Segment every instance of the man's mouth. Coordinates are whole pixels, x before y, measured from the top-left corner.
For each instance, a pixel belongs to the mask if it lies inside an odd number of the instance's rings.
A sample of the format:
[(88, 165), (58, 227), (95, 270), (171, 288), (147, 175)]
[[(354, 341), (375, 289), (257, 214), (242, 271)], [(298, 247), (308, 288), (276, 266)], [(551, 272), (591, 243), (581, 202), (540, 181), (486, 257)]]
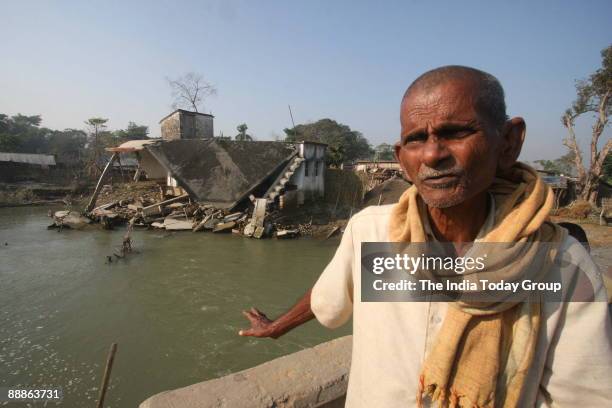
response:
[(446, 175), (432, 176), (424, 178), (421, 182), (426, 186), (431, 188), (442, 189), (452, 187), (458, 184), (460, 179), (459, 175), (453, 174), (448, 174)]

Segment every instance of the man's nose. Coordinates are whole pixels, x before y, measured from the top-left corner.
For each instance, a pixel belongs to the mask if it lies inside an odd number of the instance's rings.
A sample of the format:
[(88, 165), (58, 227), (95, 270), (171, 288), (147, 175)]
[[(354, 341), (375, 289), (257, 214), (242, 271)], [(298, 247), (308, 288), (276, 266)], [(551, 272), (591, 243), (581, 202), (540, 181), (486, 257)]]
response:
[(426, 165), (431, 168), (435, 168), (439, 166), (441, 162), (443, 162), (450, 158), (450, 152), (442, 141), (436, 137), (432, 135), (428, 139), (424, 145), (422, 151), (422, 155), (421, 159), (422, 163)]

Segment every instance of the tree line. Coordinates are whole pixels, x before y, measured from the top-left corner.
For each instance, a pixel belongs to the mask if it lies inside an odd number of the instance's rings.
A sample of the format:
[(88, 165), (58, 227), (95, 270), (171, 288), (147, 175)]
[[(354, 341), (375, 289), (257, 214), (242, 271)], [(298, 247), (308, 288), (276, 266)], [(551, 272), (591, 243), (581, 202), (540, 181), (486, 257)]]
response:
[(19, 114), (11, 116), (4, 114), (0, 114), (0, 152), (47, 154), (54, 155), (58, 163), (71, 166), (84, 166), (88, 172), (93, 176), (98, 173), (104, 164), (106, 155), (104, 149), (111, 146), (115, 146), (129, 140), (148, 139), (149, 130), (147, 126), (139, 125), (130, 121), (125, 129), (109, 130), (106, 126), (108, 119), (102, 118), (91, 118), (85, 121), (85, 129), (72, 129), (56, 130), (41, 126), (42, 119), (41, 115), (25, 115)]

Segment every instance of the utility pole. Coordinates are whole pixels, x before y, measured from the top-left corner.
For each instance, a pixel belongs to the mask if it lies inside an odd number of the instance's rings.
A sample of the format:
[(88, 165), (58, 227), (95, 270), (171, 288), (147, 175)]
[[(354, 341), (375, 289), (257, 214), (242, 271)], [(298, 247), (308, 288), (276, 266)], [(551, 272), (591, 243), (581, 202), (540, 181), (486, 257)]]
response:
[(295, 128), (294, 118), (293, 117), (291, 107), (292, 106), (288, 105), (290, 115), (292, 123), (293, 128)]

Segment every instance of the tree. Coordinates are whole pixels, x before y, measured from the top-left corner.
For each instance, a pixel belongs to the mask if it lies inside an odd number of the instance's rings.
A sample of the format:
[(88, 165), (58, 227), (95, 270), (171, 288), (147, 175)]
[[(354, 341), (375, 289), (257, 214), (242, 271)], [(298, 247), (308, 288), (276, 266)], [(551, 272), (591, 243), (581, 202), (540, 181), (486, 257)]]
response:
[(374, 160), (379, 161), (389, 161), (395, 159), (394, 150), (392, 145), (385, 143), (383, 143), (375, 147), (374, 152), (375, 150)]
[(20, 146), (20, 142), (18, 137), (14, 135), (6, 133), (0, 133), (0, 151), (5, 152), (14, 152), (18, 151)]
[(148, 126), (140, 125), (130, 121), (126, 129), (120, 129), (113, 132), (113, 136), (117, 141), (119, 143), (131, 140), (140, 140), (149, 139), (148, 135), (149, 131)]
[(217, 93), (217, 89), (203, 78), (202, 75), (193, 72), (189, 72), (182, 76), (175, 79), (166, 78), (171, 90), (174, 101), (172, 106), (174, 110), (182, 107), (199, 113), (204, 107), (204, 103), (205, 99)]
[[(570, 108), (566, 110), (561, 119), (562, 123), (569, 132), (563, 143), (573, 152), (575, 166), (577, 171), (579, 192), (580, 198), (594, 205), (597, 199), (597, 187), (602, 174), (603, 164), (608, 154), (612, 149), (612, 140), (608, 140), (598, 152), (598, 142), (607, 124), (612, 108), (611, 100), (612, 96), (612, 45), (602, 50), (602, 67), (597, 70), (585, 80), (578, 81), (576, 85), (577, 97)], [(584, 163), (582, 153), (578, 145), (575, 130), (575, 120), (581, 115), (592, 112), (595, 116), (595, 122), (592, 128), (590, 148), (590, 162), (588, 170)]]
[(575, 160), (575, 154), (573, 151), (569, 151), (568, 153), (554, 160), (539, 160), (533, 161), (542, 166), (542, 170), (553, 172), (557, 174), (569, 175), (573, 175), (576, 173)]
[(324, 143), (328, 145), (326, 159), (328, 164), (338, 166), (347, 161), (351, 161), (362, 158), (369, 158), (374, 153), (368, 141), (360, 132), (352, 130), (349, 126), (339, 123), (331, 119), (326, 118), (313, 123), (304, 124), (300, 124), (290, 129), (284, 129), (286, 136), (285, 141), (291, 142), (306, 141), (310, 141)]
[(85, 147), (87, 143), (87, 135), (83, 130), (77, 129), (64, 129), (66, 130), (59, 131), (55, 130), (50, 133), (47, 139), (47, 152), (56, 156), (57, 162), (68, 164), (79, 164), (82, 160), (85, 153)]
[(238, 133), (235, 137), (235, 140), (240, 141), (251, 141), (254, 139), (250, 135), (246, 133), (248, 126), (244, 123), (237, 126)]
[(85, 121), (89, 132), (89, 142), (87, 147), (89, 152), (86, 167), (88, 174), (93, 177), (97, 177), (102, 171), (105, 154), (104, 153), (104, 144), (102, 139), (106, 132), (104, 132), (106, 128), (107, 119), (99, 117), (94, 117)]
[(19, 114), (9, 117), (3, 113), (0, 117), (0, 147), (3, 151), (7, 151), (25, 153), (46, 153), (46, 136), (51, 130), (44, 128), (39, 128), (42, 120), (41, 115), (34, 115), (30, 116)]

